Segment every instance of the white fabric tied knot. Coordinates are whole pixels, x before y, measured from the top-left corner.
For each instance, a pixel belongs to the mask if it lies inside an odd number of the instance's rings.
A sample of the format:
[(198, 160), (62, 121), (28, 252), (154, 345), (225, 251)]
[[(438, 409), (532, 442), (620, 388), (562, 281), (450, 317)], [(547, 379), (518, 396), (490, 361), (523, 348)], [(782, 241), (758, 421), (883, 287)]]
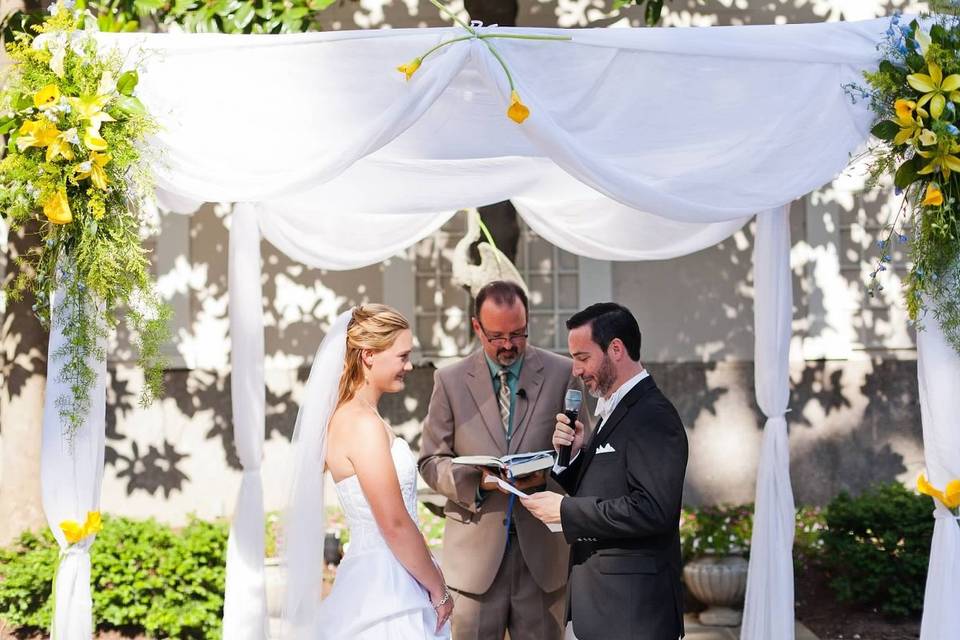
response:
[(88, 545), (78, 545), (74, 544), (60, 550), (60, 557), (71, 556), (76, 556), (89, 555), (90, 549)]
[(948, 511), (943, 510), (938, 508), (934, 512), (934, 518), (937, 519), (951, 520), (956, 520), (960, 521), (960, 514), (956, 515)]

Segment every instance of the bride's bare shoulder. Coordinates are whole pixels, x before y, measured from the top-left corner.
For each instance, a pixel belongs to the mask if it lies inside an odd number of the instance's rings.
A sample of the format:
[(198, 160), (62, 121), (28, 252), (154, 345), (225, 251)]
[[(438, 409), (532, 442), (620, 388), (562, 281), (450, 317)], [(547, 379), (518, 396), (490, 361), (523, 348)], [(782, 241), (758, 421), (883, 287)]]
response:
[(358, 403), (352, 402), (347, 402), (336, 410), (330, 421), (329, 432), (331, 440), (337, 440), (344, 443), (351, 442), (369, 446), (374, 443), (382, 442), (387, 443), (388, 437), (379, 418), (368, 408)]

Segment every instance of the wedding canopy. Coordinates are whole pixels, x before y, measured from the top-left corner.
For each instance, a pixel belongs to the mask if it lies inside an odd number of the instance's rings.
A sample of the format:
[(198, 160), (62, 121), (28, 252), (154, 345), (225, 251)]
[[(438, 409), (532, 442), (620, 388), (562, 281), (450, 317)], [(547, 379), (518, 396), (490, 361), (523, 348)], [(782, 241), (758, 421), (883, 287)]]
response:
[[(188, 213), (203, 201), (236, 201), (230, 232), (229, 275), (235, 441), (245, 471), (229, 540), (224, 638), (262, 640), (267, 634), (263, 568), (263, 505), (260, 469), (264, 437), (264, 358), (260, 256), (261, 236), (293, 259), (319, 268), (348, 269), (379, 262), (435, 231), (458, 209), (511, 199), (532, 229), (564, 250), (602, 260), (661, 260), (701, 250), (727, 237), (756, 215), (755, 279), (756, 387), (758, 403), (767, 417), (757, 484), (756, 513), (742, 638), (788, 640), (794, 636), (792, 554), (794, 519), (786, 420), (792, 303), (788, 203), (833, 179), (867, 137), (872, 115), (865, 103), (852, 103), (842, 87), (876, 65), (886, 20), (857, 23), (684, 29), (477, 29), (495, 39), (467, 38), (434, 52), (408, 82), (395, 68), (447, 40), (470, 34), (462, 28), (338, 32), (281, 36), (102, 34), (99, 42), (146, 58), (137, 95), (165, 127), (156, 140), (163, 153), (155, 167), (166, 207)], [(57, 410), (50, 404), (63, 390), (59, 375), (49, 375), (43, 458), (44, 505), (50, 525), (98, 508), (103, 449), (105, 367), (101, 361), (90, 416), (71, 453), (61, 445)], [(921, 358), (935, 351), (937, 371), (921, 389), (930, 480), (940, 486), (960, 473), (956, 428), (947, 440), (955, 404), (960, 366), (931, 326), (932, 337), (921, 339)], [(960, 581), (960, 531), (939, 519), (931, 562), (953, 562), (931, 577), (923, 637), (937, 638), (959, 619), (948, 599)], [(82, 550), (65, 557), (57, 576), (57, 637), (90, 638), (89, 554)], [(519, 125), (506, 116), (512, 87), (490, 44), (503, 60), (531, 116)], [(54, 324), (50, 352), (64, 338)], [(546, 34), (570, 40), (530, 40)]]

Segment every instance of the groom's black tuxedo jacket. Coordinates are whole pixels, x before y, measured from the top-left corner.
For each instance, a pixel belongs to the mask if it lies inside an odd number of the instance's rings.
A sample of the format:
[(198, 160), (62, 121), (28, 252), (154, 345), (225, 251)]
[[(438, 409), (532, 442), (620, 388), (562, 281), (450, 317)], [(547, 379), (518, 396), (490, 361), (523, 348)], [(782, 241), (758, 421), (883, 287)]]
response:
[(675, 640), (683, 636), (679, 519), (688, 450), (686, 435), (678, 413), (649, 376), (628, 392), (570, 466), (555, 477), (569, 494), (561, 503), (562, 530), (571, 547), (571, 571), (568, 586), (568, 613), (578, 640)]

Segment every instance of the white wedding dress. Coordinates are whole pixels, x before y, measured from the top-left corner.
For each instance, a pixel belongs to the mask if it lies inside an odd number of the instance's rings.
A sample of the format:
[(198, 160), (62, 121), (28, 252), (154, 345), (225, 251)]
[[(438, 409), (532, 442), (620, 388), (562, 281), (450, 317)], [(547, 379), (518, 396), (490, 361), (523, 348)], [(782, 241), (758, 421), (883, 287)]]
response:
[[(382, 536), (357, 477), (352, 475), (336, 483), (336, 491), (350, 531), (349, 546), (339, 566), (331, 592), (321, 603), (318, 611), (317, 638), (324, 640), (425, 640), (450, 638), (449, 623), (439, 633), (435, 633), (437, 619), (428, 594), (397, 559)], [(391, 446), (391, 453), (406, 508), (414, 522), (418, 524), (416, 491), (417, 469), (416, 459), (404, 439), (396, 437)]]

